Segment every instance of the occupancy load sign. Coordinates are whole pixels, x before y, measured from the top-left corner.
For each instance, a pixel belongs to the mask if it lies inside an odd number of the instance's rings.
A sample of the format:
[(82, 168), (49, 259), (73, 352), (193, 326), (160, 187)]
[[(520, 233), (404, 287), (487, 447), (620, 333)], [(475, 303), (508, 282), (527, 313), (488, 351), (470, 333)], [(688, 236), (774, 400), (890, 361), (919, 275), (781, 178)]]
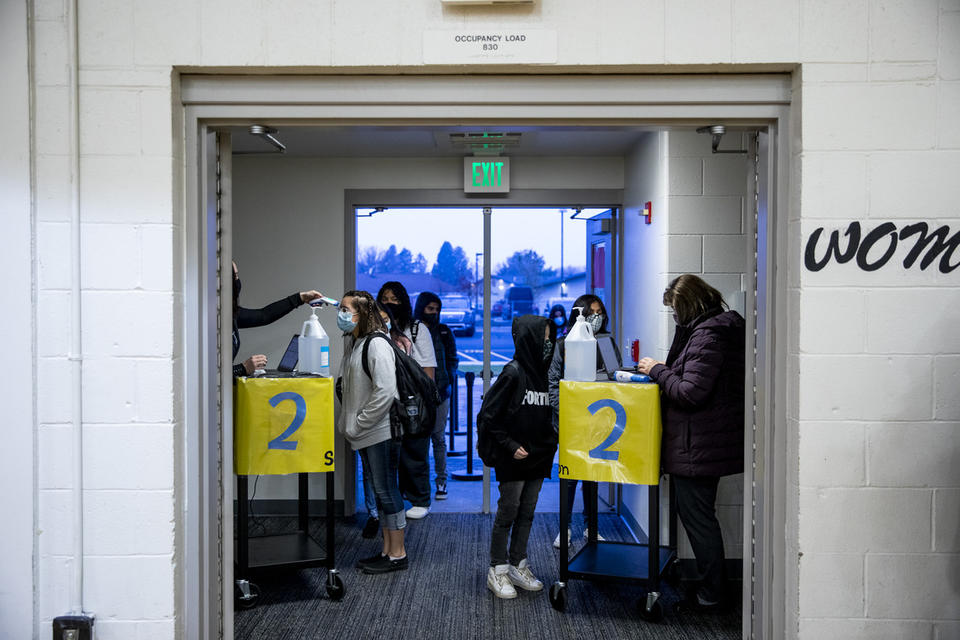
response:
[(234, 415), (235, 429), (235, 473), (239, 475), (272, 475), (313, 472), (332, 472), (334, 468), (334, 415), (333, 382), (331, 378), (310, 377), (292, 378), (236, 378)]
[(659, 483), (661, 428), (659, 386), (654, 384), (561, 381), (559, 401), (559, 474), (561, 478), (626, 484), (655, 485)]

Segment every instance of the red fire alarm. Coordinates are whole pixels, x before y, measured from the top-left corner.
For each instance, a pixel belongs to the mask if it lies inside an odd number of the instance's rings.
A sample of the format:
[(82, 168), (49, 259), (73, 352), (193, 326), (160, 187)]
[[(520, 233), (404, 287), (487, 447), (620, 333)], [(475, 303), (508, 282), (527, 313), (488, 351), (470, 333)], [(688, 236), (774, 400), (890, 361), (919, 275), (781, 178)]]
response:
[(644, 204), (644, 208), (641, 214), (644, 218), (645, 224), (651, 224), (652, 220), (652, 202), (648, 201)]

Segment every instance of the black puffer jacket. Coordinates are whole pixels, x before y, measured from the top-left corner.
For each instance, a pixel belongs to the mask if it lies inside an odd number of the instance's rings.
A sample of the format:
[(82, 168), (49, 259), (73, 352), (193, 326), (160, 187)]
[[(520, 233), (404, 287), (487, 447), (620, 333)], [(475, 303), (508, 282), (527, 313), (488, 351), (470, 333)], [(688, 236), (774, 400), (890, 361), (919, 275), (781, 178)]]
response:
[(745, 321), (737, 312), (715, 309), (686, 326), (679, 326), (666, 365), (655, 365), (649, 375), (660, 386), (663, 428), (661, 466), (665, 472), (685, 476), (725, 476), (743, 471)]
[[(495, 470), (498, 481), (528, 480), (550, 477), (558, 440), (551, 423), (551, 409), (547, 387), (547, 362), (544, 358), (545, 327), (550, 326), (551, 340), (555, 334), (555, 326), (542, 316), (525, 315), (514, 319), (512, 330), (515, 347), (514, 360), (508, 363), (484, 397), (478, 418), (478, 427), (484, 431), (482, 438), (490, 438), (490, 444), (496, 448)], [(521, 446), (528, 452), (529, 456), (521, 460), (513, 459), (514, 452)]]

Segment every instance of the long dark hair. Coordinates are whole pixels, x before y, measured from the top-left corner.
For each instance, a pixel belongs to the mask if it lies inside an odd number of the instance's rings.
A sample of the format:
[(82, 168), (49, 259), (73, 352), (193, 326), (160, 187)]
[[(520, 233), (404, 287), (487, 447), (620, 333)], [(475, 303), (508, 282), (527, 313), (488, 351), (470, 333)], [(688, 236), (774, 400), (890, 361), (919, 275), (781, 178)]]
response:
[(390, 327), (388, 332), (391, 338), (395, 341), (403, 334), (397, 329), (397, 321), (391, 309), (387, 306), (377, 301), (376, 305), (379, 312), (386, 314), (390, 322)]
[(599, 303), (603, 317), (603, 320), (598, 334), (606, 333), (608, 329), (609, 316), (603, 302), (598, 296), (591, 294), (585, 294), (578, 297), (575, 301), (569, 317), (567, 323), (568, 330), (572, 328), (580, 314), (577, 308), (581, 307), (586, 311), (586, 315), (590, 315), (590, 309), (594, 302)]
[(380, 316), (376, 301), (371, 293), (363, 290), (352, 290), (344, 293), (343, 298), (352, 298), (357, 314), (358, 338), (363, 337), (373, 332), (378, 331), (386, 332), (385, 324)]
[(411, 324), (412, 316), (412, 308), (408, 292), (402, 283), (398, 281), (388, 281), (381, 286), (377, 295), (376, 301), (384, 305), (383, 296), (387, 290), (391, 291), (398, 300), (399, 304), (396, 313), (392, 314), (395, 318), (391, 321), (396, 324), (398, 330), (402, 332)]
[(690, 274), (683, 274), (670, 282), (663, 295), (663, 304), (673, 308), (678, 324), (687, 325), (709, 311), (722, 310), (728, 307), (720, 292), (696, 275)]

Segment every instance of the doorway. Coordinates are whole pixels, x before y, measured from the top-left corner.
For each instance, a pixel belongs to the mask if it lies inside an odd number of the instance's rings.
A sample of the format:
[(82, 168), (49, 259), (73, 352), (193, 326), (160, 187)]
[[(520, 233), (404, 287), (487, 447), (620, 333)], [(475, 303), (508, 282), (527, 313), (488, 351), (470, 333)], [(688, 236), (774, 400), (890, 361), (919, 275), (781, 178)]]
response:
[[(230, 566), (219, 553), (211, 553), (211, 529), (200, 525), (204, 522), (218, 522), (219, 505), (232, 502), (232, 496), (226, 482), (221, 482), (219, 491), (215, 483), (198, 486), (190, 478), (205, 477), (219, 481), (218, 473), (209, 474), (211, 462), (216, 461), (224, 474), (227, 465), (219, 464), (223, 459), (222, 450), (214, 443), (226, 444), (195, 426), (191, 427), (195, 411), (201, 415), (209, 409), (201, 398), (192, 396), (188, 400), (187, 433), (188, 439), (201, 434), (201, 448), (187, 459), (184, 491), (195, 498), (192, 504), (202, 504), (205, 511), (198, 514), (186, 513), (187, 550), (194, 549), (197, 553), (187, 554), (188, 570), (186, 593), (196, 593), (206, 577), (207, 585), (229, 584)], [(773, 428), (781, 423), (782, 414), (773, 410), (775, 400), (773, 380), (780, 374), (773, 364), (773, 348), (777, 346), (772, 329), (779, 316), (770, 314), (776, 311), (773, 294), (784, 284), (778, 280), (775, 270), (778, 255), (775, 250), (777, 239), (784, 229), (772, 224), (775, 219), (771, 217), (772, 207), (763, 202), (758, 209), (761, 217), (757, 271), (749, 281), (748, 291), (756, 291), (756, 296), (748, 300), (748, 307), (756, 309), (756, 314), (750, 320), (765, 323), (760, 329), (761, 342), (758, 346), (758, 382), (764, 395), (763, 414), (758, 418), (760, 432), (763, 438), (760, 444), (761, 455), (769, 454), (767, 469), (781, 469), (785, 446), (781, 433)], [(787, 596), (773, 581), (765, 580), (759, 584), (765, 585), (765, 596), (753, 589), (754, 579), (764, 575), (777, 576), (782, 573), (773, 569), (783, 564), (785, 551), (771, 533), (779, 529), (772, 511), (766, 511), (762, 502), (755, 500), (751, 488), (757, 485), (769, 490), (767, 500), (776, 495), (788, 478), (784, 477), (760, 477), (745, 485), (745, 503), (751, 506), (766, 534), (758, 538), (750, 552), (750, 588), (745, 590), (745, 601), (761, 599), (751, 610), (754, 615), (743, 623), (749, 630), (748, 635), (759, 637), (776, 637), (768, 630), (782, 628), (783, 607), (776, 606)], [(216, 264), (230, 257), (229, 240), (220, 244), (220, 260), (218, 261), (210, 241), (222, 236), (223, 229), (229, 230), (229, 218), (221, 219), (220, 234), (216, 234), (216, 225), (188, 225), (187, 293), (186, 318), (210, 317), (210, 309), (215, 307), (217, 288), (216, 269), (212, 273), (201, 265)], [(193, 158), (188, 164), (187, 172), (189, 201), (203, 204), (205, 194), (203, 174), (199, 171), (203, 148), (211, 146), (203, 133), (208, 129), (218, 126), (218, 119), (230, 117), (230, 107), (224, 105), (222, 99), (208, 101), (201, 81), (184, 91), (184, 100), (188, 104), (185, 115), (188, 156)], [(782, 167), (785, 159), (786, 141), (777, 134), (782, 130), (781, 124), (789, 114), (789, 97), (784, 98), (781, 84), (772, 88), (765, 108), (743, 106), (739, 114), (765, 129), (767, 138), (762, 143), (773, 148), (774, 152), (757, 159), (763, 168), (764, 184), (757, 189), (764, 197), (772, 188), (777, 196), (770, 201), (782, 204), (783, 181), (776, 181), (778, 167)], [(675, 97), (673, 116), (689, 118), (690, 126), (702, 123), (703, 119), (732, 113), (729, 109), (738, 103), (735, 90), (725, 96), (717, 94), (715, 99), (728, 107), (711, 112), (709, 105), (692, 109), (685, 102), (683, 86)], [(613, 108), (605, 113), (613, 121), (622, 122), (633, 118), (642, 123), (645, 114), (655, 124), (665, 111), (661, 96), (656, 101), (637, 96), (631, 100), (628, 108)], [(210, 632), (197, 635), (203, 637), (218, 632), (221, 623), (231, 619), (230, 602), (213, 596), (203, 608), (208, 614), (191, 622), (197, 629), (208, 628)], [(591, 111), (591, 105), (572, 106), (559, 95), (555, 98), (560, 108), (553, 113), (573, 127), (580, 117), (595, 119), (600, 110)], [(205, 361), (189, 361), (187, 380), (193, 375), (200, 380), (210, 379), (210, 362), (219, 362), (215, 355)], [(474, 100), (478, 106), (477, 117), (484, 118), (484, 112), (490, 114), (503, 113), (502, 107), (479, 97), (475, 92), (465, 100)], [(277, 110), (269, 104), (264, 104), (260, 113), (268, 114), (273, 110), (273, 118), (291, 117), (290, 111)], [(201, 329), (201, 344), (206, 344), (208, 350), (218, 344), (216, 337), (212, 339)], [(313, 93), (302, 104), (327, 104), (326, 99)], [(545, 112), (542, 103), (529, 111), (531, 117), (542, 117)], [(225, 406), (219, 417), (223, 424), (229, 423), (229, 407)], [(324, 118), (319, 112), (309, 117), (310, 107), (304, 107), (302, 117)], [(402, 118), (405, 107), (392, 103), (396, 108), (393, 115)], [(224, 543), (231, 527), (224, 521)], [(221, 199), (220, 211), (229, 211)], [(570, 86), (565, 86), (563, 95), (569, 95)], [(208, 105), (218, 102), (221, 106), (210, 109)], [(228, 552), (229, 544), (223, 544), (223, 553)], [(215, 323), (208, 326), (211, 331), (217, 329)], [(225, 625), (223, 629), (225, 637), (230, 637)], [(194, 322), (189, 320), (184, 323), (192, 328)], [(351, 110), (351, 116), (356, 117), (359, 111)], [(581, 81), (591, 86), (591, 78)], [(603, 104), (604, 100), (598, 97), (597, 104)], [(331, 86), (329, 90), (335, 93), (338, 89)], [(419, 117), (423, 117), (422, 109), (418, 109)], [(205, 206), (198, 206), (199, 211), (206, 210)], [(192, 149), (201, 151), (194, 156)], [(697, 103), (703, 105), (702, 96)], [(211, 498), (215, 507), (211, 511)], [(196, 576), (201, 576), (195, 586)], [(345, 229), (344, 238), (349, 238)], [(384, 89), (389, 93), (389, 85)]]
[[(415, 310), (420, 292), (437, 294), (441, 301), (440, 321), (448, 326), (455, 340), (457, 361), (450, 372), (451, 392), (444, 446), (431, 448), (431, 469), (447, 480), (448, 499), (432, 501), (431, 509), (438, 512), (489, 512), (491, 507), (491, 472), (485, 470), (474, 449), (474, 421), (484, 394), (513, 356), (512, 320), (524, 313), (562, 319), (564, 325), (575, 300), (585, 293), (596, 293), (606, 300), (610, 312), (615, 311), (615, 301), (605, 295), (613, 292), (613, 270), (601, 259), (597, 262), (597, 246), (613, 255), (616, 233), (589, 231), (602, 220), (615, 220), (616, 207), (552, 206), (526, 207), (509, 206), (508, 202), (470, 207), (412, 207), (353, 205), (356, 234), (356, 287), (376, 294), (386, 281), (402, 283)], [(558, 494), (554, 489), (542, 492), (538, 511), (558, 512)], [(490, 247), (491, 269), (486, 270), (486, 246)], [(588, 281), (588, 268), (601, 275)], [(358, 508), (370, 509), (358, 499)], [(437, 464), (438, 451), (445, 464)]]

